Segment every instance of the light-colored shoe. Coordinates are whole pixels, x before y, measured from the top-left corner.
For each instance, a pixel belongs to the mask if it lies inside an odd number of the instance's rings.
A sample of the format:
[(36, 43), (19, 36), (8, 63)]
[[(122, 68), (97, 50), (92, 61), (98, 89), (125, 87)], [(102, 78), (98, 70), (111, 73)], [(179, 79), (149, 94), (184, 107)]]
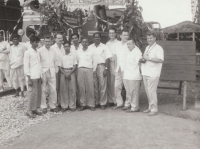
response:
[(143, 112), (143, 113), (147, 113), (152, 112), (148, 109), (144, 111)]
[(150, 116), (154, 116), (158, 114), (158, 112), (151, 112), (147, 115)]

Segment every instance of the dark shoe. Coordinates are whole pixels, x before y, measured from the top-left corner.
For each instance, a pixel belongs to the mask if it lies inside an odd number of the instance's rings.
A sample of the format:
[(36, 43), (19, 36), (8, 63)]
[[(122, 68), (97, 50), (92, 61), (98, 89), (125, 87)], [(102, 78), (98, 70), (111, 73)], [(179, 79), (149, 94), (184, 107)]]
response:
[(104, 110), (105, 110), (106, 106), (105, 105), (101, 105), (101, 109)]
[(19, 97), (19, 94), (16, 94), (13, 96), (14, 98)]
[(59, 109), (58, 108), (55, 108), (50, 110), (52, 112), (57, 112), (55, 113), (59, 112)]
[(117, 106), (113, 107), (113, 109), (116, 109), (124, 107), (122, 106)]
[(114, 105), (114, 103), (107, 103), (107, 107), (113, 107)]
[(125, 111), (128, 113), (139, 112), (141, 110), (137, 109), (139, 110), (133, 110), (129, 109)]
[(30, 118), (36, 118), (36, 116), (31, 112), (33, 111), (28, 111), (27, 113), (26, 111), (26, 116), (28, 116)]
[(90, 109), (91, 111), (95, 111), (95, 107), (90, 107)]
[(21, 97), (25, 98), (23, 97), (25, 97), (24, 92), (21, 92)]
[(44, 113), (37, 110), (31, 112), (33, 113), (33, 114), (41, 116), (42, 115), (44, 115), (42, 114)]
[(47, 112), (47, 108), (43, 108), (45, 109), (42, 109), (42, 111), (45, 115)]
[(70, 109), (72, 112), (76, 111), (76, 108), (72, 108)]
[(68, 110), (68, 108), (61, 108), (61, 112), (64, 112)]
[(86, 107), (85, 106), (81, 106), (79, 109), (79, 111), (82, 111), (86, 109)]
[(121, 109), (123, 110), (127, 110), (131, 108), (129, 107), (128, 107), (125, 106)]

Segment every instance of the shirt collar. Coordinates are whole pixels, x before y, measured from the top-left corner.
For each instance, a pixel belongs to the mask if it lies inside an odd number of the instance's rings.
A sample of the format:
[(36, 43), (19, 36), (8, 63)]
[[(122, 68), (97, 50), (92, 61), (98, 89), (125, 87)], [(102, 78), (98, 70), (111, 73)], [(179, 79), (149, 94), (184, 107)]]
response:
[[(53, 46), (59, 49), (60, 49), (57, 44), (56, 42)], [(61, 48), (62, 50), (63, 46), (61, 43)]]
[[(100, 43), (97, 47), (102, 46), (102, 45), (101, 41)], [(95, 47), (96, 47), (95, 44), (93, 42), (92, 46)]]

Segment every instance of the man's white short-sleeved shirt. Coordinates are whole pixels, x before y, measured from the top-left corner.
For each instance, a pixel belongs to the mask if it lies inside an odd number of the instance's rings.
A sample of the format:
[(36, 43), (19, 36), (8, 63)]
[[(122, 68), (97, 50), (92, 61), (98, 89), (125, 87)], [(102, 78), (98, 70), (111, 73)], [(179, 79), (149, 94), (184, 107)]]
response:
[(73, 66), (77, 64), (77, 60), (75, 55), (74, 54), (70, 52), (71, 53), (62, 56), (61, 61), (61, 67), (64, 68), (73, 68)]
[(120, 40), (119, 42), (116, 38), (114, 41), (108, 41), (106, 44), (109, 48), (113, 56), (116, 55), (116, 50), (117, 50), (120, 43)]
[(124, 68), (124, 78), (122, 79), (131, 80), (142, 80), (142, 77), (140, 71), (139, 61), (142, 57), (142, 54), (139, 48), (137, 47), (136, 47), (131, 51), (129, 51), (128, 56), (127, 56)]
[(95, 44), (90, 45), (89, 48), (93, 50), (94, 58), (93, 64), (94, 68), (93, 66), (94, 72), (96, 69), (98, 64), (105, 63), (106, 63), (106, 59), (111, 58), (112, 56), (112, 54), (109, 48), (105, 44), (101, 43), (96, 47)]
[(77, 50), (77, 54), (78, 68), (80, 67), (93, 68), (93, 53), (92, 49), (88, 48), (88, 49), (84, 51), (81, 47), (81, 49)]
[[(150, 61), (146, 61), (146, 63), (143, 63), (141, 68), (142, 70), (142, 75), (146, 76), (155, 77), (160, 77), (162, 67), (162, 63), (155, 63)], [(153, 58), (157, 58), (163, 60), (164, 60), (164, 51), (162, 47), (156, 43), (150, 47), (148, 45), (146, 48), (144, 54), (148, 54), (149, 57), (153, 59)]]

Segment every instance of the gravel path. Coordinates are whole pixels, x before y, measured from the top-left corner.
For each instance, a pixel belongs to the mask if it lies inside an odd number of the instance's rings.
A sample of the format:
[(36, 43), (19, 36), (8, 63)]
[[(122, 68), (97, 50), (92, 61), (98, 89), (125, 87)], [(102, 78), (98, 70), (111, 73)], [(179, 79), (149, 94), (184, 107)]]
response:
[(129, 149), (196, 149), (200, 149), (200, 123), (191, 120), (179, 118), (162, 114), (152, 117), (150, 117), (141, 112), (128, 114), (121, 110), (113, 110), (108, 108), (104, 111), (98, 109), (95, 111), (86, 110), (82, 112), (70, 112), (54, 117), (48, 121), (39, 124), (29, 128), (26, 131), (18, 140), (11, 142), (7, 149), (76, 149)]

